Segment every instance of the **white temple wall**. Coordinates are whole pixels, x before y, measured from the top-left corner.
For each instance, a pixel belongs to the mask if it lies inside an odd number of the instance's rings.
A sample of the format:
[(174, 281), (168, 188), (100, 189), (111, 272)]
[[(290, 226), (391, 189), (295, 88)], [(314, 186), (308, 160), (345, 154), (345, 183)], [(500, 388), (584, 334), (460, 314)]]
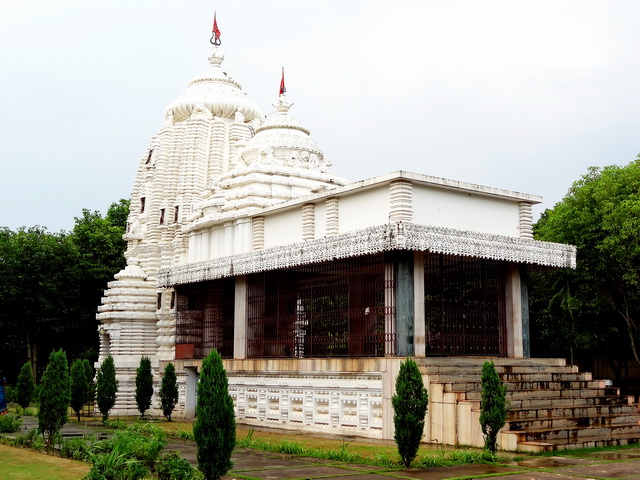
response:
[(519, 237), (520, 233), (519, 227), (520, 219), (519, 204), (513, 201), (448, 189), (436, 188), (414, 183), (413, 188), (414, 222), (418, 224), (434, 225), (462, 230)]
[(390, 201), (389, 196), (389, 188), (388, 184), (384, 184), (379, 187), (357, 191), (357, 194), (341, 196), (339, 200), (339, 233), (343, 233), (360, 229), (375, 225), (385, 224), (389, 222)]
[(302, 230), (302, 205), (298, 208), (285, 210), (276, 212), (265, 216), (264, 233), (264, 247), (268, 248), (300, 241), (303, 241)]

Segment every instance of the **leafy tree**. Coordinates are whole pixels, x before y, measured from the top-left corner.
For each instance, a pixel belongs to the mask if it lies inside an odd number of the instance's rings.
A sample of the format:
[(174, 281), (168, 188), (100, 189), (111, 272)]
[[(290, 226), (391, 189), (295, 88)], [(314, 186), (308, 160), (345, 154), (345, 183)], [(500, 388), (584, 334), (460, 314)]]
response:
[(175, 372), (175, 367), (173, 363), (168, 363), (165, 368), (161, 383), (160, 397), (163, 414), (170, 423), (172, 413), (178, 401), (179, 395), (176, 373)]
[(197, 446), (197, 455), (198, 465), (206, 480), (217, 480), (227, 473), (232, 466), (231, 457), (232, 451), (235, 445), (236, 426), (233, 401), (228, 392), (228, 380), (223, 366), (222, 359), (218, 352), (214, 349), (208, 356), (203, 359), (200, 380), (197, 390), (196, 421), (193, 427), (193, 431)]
[(535, 226), (536, 239), (572, 244), (577, 247), (577, 268), (573, 271), (556, 271), (534, 280), (551, 301), (541, 309), (541, 313), (532, 317), (533, 326), (551, 339), (568, 337), (567, 349), (593, 349), (616, 356), (628, 352), (640, 363), (640, 357), (637, 346), (640, 315), (640, 213), (640, 156), (626, 166), (593, 167), (573, 185), (563, 200), (545, 212)]
[(103, 417), (103, 421), (108, 420), (109, 412), (115, 404), (118, 385), (113, 357), (108, 356), (101, 364), (97, 374), (96, 394), (98, 407)]
[(136, 388), (135, 395), (136, 403), (141, 414), (141, 418), (143, 418), (145, 413), (150, 407), (153, 394), (153, 377), (150, 358), (143, 356), (140, 361), (139, 367), (137, 368), (136, 375)]
[(26, 362), (22, 367), (18, 376), (17, 386), (17, 401), (23, 410), (29, 407), (32, 400), (35, 387), (30, 363)]
[(4, 364), (17, 362), (13, 369), (17, 370), (26, 357), (31, 366), (34, 378), (38, 371), (38, 359), (40, 355), (48, 356), (54, 348), (66, 346), (63, 333), (67, 328), (67, 323), (77, 315), (78, 286), (77, 251), (66, 233), (50, 234), (43, 227), (22, 228), (15, 232), (2, 228), (0, 237), (0, 320), (4, 330), (0, 345), (0, 359)]
[(497, 449), (497, 437), (500, 430), (504, 425), (506, 421), (507, 411), (506, 388), (502, 383), (496, 370), (493, 362), (484, 362), (482, 369), (481, 382), (481, 403), (480, 422), (483, 434), (485, 438), (485, 447), (491, 454), (495, 454)]
[(15, 232), (0, 226), (0, 320), (3, 330), (0, 340), (0, 362), (10, 379), (15, 379), (24, 361), (29, 361), (34, 379), (40, 376), (43, 369), (39, 364), (38, 358), (47, 358), (51, 351), (61, 348), (73, 358), (97, 358), (98, 337), (95, 325), (95, 316), (103, 291), (115, 273), (124, 268), (126, 244), (123, 239), (128, 211), (128, 201), (122, 200), (112, 204), (105, 218), (96, 212), (83, 211), (83, 216), (77, 219), (73, 232), (50, 233), (43, 227), (20, 228)]
[(401, 363), (399, 373), (396, 379), (396, 392), (392, 399), (392, 404), (394, 411), (394, 439), (397, 445), (399, 454), (405, 467), (409, 467), (417, 454), (420, 442), (423, 436), (426, 412), (428, 407), (428, 394), (424, 386), (422, 376), (416, 363), (413, 359), (409, 358)]
[(68, 365), (66, 354), (61, 350), (50, 353), (49, 362), (42, 377), (39, 390), (38, 427), (38, 431), (44, 435), (47, 447), (50, 447), (54, 436), (68, 420), (68, 407), (70, 399), (70, 391)]
[(89, 386), (89, 382), (87, 378), (84, 364), (82, 359), (76, 359), (72, 364), (70, 371), (70, 380), (71, 390), (70, 405), (76, 413), (78, 422), (80, 422), (80, 414), (81, 410), (86, 403), (88, 398)]

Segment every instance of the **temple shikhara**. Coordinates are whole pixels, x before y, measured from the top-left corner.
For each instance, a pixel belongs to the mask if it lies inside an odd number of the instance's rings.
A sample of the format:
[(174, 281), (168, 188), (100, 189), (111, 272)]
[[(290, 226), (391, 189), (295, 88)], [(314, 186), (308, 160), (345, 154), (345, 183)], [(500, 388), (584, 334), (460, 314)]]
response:
[[(572, 432), (553, 437), (553, 425), (542, 436), (543, 424), (526, 424), (531, 418), (541, 420), (540, 409), (581, 408), (580, 399), (594, 398), (577, 417), (588, 417), (606, 405), (631, 408), (608, 389), (561, 359), (529, 359), (527, 271), (528, 267), (575, 268), (576, 252), (573, 246), (535, 241), (532, 232), (532, 205), (543, 201), (537, 196), (399, 170), (352, 183), (331, 173), (331, 163), (310, 132), (293, 117), (282, 76), (279, 96), (274, 88), (273, 113), (266, 116), (224, 69), (219, 31), (216, 27), (206, 68), (191, 80), (186, 91), (167, 105), (160, 127), (140, 159), (132, 194), (127, 233), (127, 265), (110, 283), (99, 309), (100, 360), (113, 355), (120, 386), (113, 414), (135, 414), (135, 372), (142, 356), (151, 357), (157, 386), (166, 363), (175, 363), (181, 394), (175, 417), (194, 417), (198, 374), (202, 358), (215, 348), (223, 356), (238, 423), (385, 439), (394, 438), (391, 401), (399, 365), (407, 356), (417, 360), (431, 396), (424, 441), (481, 446), (478, 385), (482, 362), (491, 358), (508, 384), (512, 412), (500, 439), (501, 448), (538, 450), (582, 446)], [(603, 427), (594, 424), (591, 432), (583, 433), (584, 444), (605, 436)], [(611, 442), (625, 434), (612, 428), (606, 435)], [(635, 421), (625, 432), (640, 436)], [(546, 382), (545, 394), (532, 384)]]

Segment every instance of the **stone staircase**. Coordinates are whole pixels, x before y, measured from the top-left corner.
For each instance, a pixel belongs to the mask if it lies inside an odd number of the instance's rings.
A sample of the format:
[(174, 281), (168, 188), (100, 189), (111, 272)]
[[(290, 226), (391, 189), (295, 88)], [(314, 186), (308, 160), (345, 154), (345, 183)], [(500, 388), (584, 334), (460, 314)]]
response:
[(566, 365), (565, 359), (535, 359), (427, 357), (417, 359), (430, 395), (428, 419), (429, 431), (425, 433), (425, 441), (457, 445), (483, 446), (483, 442), (479, 422), (481, 391), (480, 383), (482, 364), (491, 359), (507, 389), (509, 407), (507, 423), (500, 434), (499, 443), (502, 449), (534, 452), (635, 443), (640, 442), (640, 415), (631, 398), (619, 395), (619, 389), (607, 386), (604, 380), (593, 380), (589, 372), (579, 372), (576, 366)]

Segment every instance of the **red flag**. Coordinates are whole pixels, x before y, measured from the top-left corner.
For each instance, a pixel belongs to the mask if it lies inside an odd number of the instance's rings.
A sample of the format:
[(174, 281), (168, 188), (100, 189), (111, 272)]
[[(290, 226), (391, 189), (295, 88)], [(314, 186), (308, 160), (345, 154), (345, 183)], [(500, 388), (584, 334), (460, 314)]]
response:
[(215, 45), (220, 45), (220, 37), (221, 33), (217, 25), (216, 12), (214, 12), (214, 20), (212, 30), (212, 36), (211, 43)]
[(285, 83), (284, 76), (284, 67), (282, 67), (282, 76), (280, 86), (280, 90), (279, 94), (282, 95), (285, 93), (286, 93)]

